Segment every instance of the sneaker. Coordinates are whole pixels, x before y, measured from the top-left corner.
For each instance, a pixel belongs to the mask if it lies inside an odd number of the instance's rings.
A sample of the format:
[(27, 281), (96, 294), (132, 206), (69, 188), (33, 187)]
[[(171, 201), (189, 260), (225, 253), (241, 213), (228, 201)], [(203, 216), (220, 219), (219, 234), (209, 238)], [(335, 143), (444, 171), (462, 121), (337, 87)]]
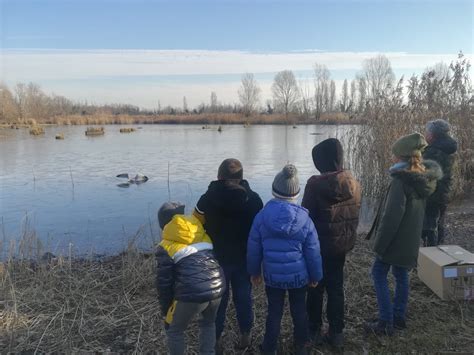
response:
[(302, 344), (295, 344), (295, 355), (309, 355), (311, 352), (311, 343), (306, 343)]
[(364, 328), (367, 333), (373, 333), (377, 335), (381, 335), (392, 336), (394, 332), (394, 330), (393, 325), (385, 321), (379, 320), (375, 320), (377, 321), (369, 321), (364, 324)]
[(394, 317), (394, 326), (393, 324), (394, 329), (399, 330), (403, 330), (407, 328), (406, 322), (404, 318), (398, 317)]
[(245, 349), (250, 347), (251, 345), (251, 334), (248, 332), (243, 332), (245, 333), (241, 333), (241, 335), (239, 341), (236, 345), (236, 348), (239, 349)]
[(344, 346), (344, 334), (343, 332), (337, 333), (333, 333), (329, 331), (324, 337), (324, 342), (338, 349), (342, 349)]

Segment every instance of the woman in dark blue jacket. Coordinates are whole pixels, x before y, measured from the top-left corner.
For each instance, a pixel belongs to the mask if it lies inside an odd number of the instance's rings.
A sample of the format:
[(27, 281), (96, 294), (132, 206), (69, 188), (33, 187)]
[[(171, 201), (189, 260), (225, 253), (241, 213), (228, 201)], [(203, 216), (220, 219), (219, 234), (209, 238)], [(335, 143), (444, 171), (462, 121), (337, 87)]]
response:
[(288, 289), (291, 315), (293, 319), (296, 354), (307, 354), (309, 350), (309, 342), (308, 325), (305, 302), (307, 286), (315, 287), (322, 278), (322, 265), (318, 238), (316, 230), (307, 210), (296, 203), (300, 190), (296, 167), (287, 164), (275, 178), (272, 187), (272, 193), (275, 198), (267, 203), (263, 210), (258, 213), (251, 228), (248, 244), (247, 261), (247, 267), (254, 283), (261, 283), (262, 265), (268, 301), (268, 310), (264, 340), (261, 349), (265, 354), (275, 354), (276, 350), (286, 291)]

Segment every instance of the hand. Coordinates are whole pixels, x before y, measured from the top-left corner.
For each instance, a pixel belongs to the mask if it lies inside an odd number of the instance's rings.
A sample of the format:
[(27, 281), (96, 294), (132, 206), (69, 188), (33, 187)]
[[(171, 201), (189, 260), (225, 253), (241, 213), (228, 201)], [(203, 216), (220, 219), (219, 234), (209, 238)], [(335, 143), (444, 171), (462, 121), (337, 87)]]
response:
[(253, 286), (256, 286), (261, 284), (262, 282), (262, 276), (260, 275), (252, 275), (251, 278), (251, 282)]
[(316, 288), (318, 286), (318, 282), (310, 282), (308, 285), (308, 287), (312, 288)]

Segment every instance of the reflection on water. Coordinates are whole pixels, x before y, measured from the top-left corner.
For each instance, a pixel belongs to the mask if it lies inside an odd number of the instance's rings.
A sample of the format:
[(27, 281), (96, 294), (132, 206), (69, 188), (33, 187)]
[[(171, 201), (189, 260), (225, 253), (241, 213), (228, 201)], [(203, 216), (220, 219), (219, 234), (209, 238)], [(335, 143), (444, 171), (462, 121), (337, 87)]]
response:
[[(224, 126), (221, 133), (216, 129), (204, 130), (199, 126), (165, 125), (161, 126), (145, 126), (130, 134), (119, 134), (119, 126), (106, 126), (106, 135), (98, 137), (84, 136), (85, 127), (78, 126), (46, 128), (46, 135), (38, 137), (29, 136), (27, 129), (13, 131), (5, 130), (0, 137), (0, 215), (2, 219), (3, 241), (19, 237), (25, 217), (52, 252), (64, 252), (71, 242), (78, 253), (108, 253), (120, 251), (137, 231), (144, 235), (141, 245), (148, 248), (160, 234), (155, 215), (160, 204), (171, 198), (185, 203), (189, 213), (212, 179), (216, 177), (218, 164), (225, 158), (235, 157), (243, 162), (245, 176), (264, 201), (271, 199), (271, 185), (273, 178), (286, 162), (292, 162), (298, 167), (302, 189), (307, 178), (316, 172), (312, 162), (311, 149), (317, 143), (329, 137), (336, 137), (345, 141), (344, 134), (348, 130), (348, 126), (298, 126), (295, 130), (290, 126)], [(144, 184), (132, 184), (127, 188), (118, 187), (124, 180), (115, 176), (122, 173), (143, 174), (150, 179)], [(55, 133), (64, 132), (66, 140), (54, 140)], [(169, 170), (169, 193), (168, 188), (168, 166)]]

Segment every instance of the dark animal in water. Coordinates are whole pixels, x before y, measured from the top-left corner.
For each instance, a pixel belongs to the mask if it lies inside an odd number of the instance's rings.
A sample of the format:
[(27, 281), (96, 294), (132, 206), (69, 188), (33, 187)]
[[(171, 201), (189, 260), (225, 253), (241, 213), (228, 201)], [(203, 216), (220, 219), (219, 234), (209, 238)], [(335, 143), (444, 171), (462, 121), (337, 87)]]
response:
[(131, 185), (129, 184), (134, 184), (138, 185), (146, 182), (147, 180), (148, 182), (148, 177), (144, 175), (140, 174), (136, 174), (136, 175), (132, 177), (127, 173), (123, 173), (116, 176), (116, 177), (121, 178), (125, 178), (129, 180), (125, 183), (118, 184), (117, 186), (122, 187), (128, 187)]

